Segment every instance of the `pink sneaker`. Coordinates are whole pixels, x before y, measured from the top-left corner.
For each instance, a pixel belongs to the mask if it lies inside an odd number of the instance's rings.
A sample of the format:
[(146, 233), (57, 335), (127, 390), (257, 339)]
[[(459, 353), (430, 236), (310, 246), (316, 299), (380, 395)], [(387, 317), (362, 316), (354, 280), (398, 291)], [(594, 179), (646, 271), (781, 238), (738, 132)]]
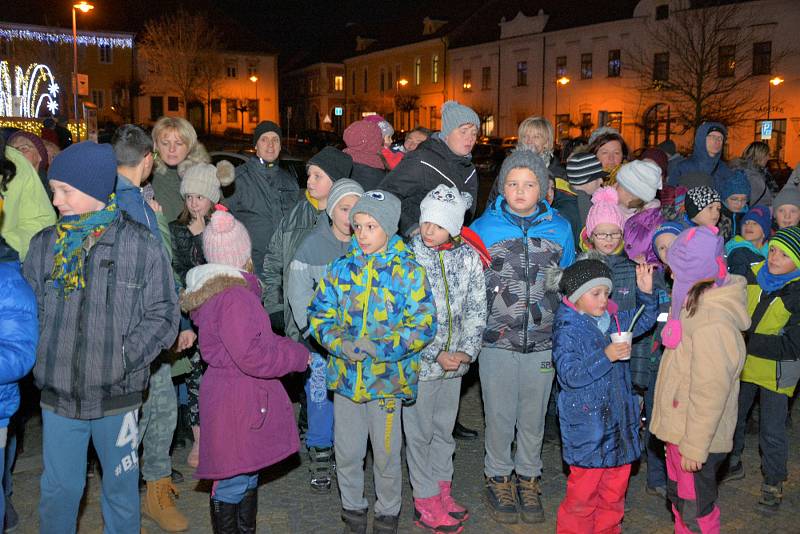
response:
[(448, 514), (444, 509), (439, 495), (424, 499), (414, 499), (415, 517), (415, 524), (421, 528), (427, 529), (435, 533), (440, 533), (457, 534), (463, 531), (463, 527), (459, 521)]
[(439, 481), (438, 485), (440, 489), (440, 496), (443, 507), (448, 514), (454, 518), (462, 522), (467, 520), (469, 517), (468, 509), (457, 503), (451, 495), (451, 487), (452, 483), (449, 481)]

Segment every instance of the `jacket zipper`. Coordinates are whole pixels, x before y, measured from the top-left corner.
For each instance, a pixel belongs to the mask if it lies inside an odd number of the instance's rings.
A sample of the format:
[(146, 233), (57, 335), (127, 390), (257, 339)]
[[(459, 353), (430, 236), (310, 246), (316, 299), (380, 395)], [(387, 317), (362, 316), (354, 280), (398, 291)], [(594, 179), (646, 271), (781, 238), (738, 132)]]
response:
[(442, 279), (444, 283), (446, 304), (447, 306), (448, 328), (448, 334), (445, 346), (445, 352), (449, 352), (452, 332), (452, 318), (450, 302), (449, 287), (446, 276), (445, 267), (442, 251), (438, 251), (438, 255), (442, 274)]
[[(374, 258), (370, 258), (367, 264), (367, 271), (368, 275), (365, 293), (365, 298), (362, 315), (362, 326), (359, 335), (361, 337), (365, 337), (368, 331), (367, 328), (367, 320), (368, 316), (370, 295), (372, 286), (372, 269)], [(363, 361), (356, 361), (356, 370), (357, 372), (355, 388), (353, 400), (358, 403), (362, 398), (361, 392), (365, 389), (363, 385)], [(363, 397), (366, 398), (366, 393)]]
[(525, 279), (525, 306), (523, 328), (523, 339), (522, 350), (527, 353), (528, 339), (528, 330), (530, 299), (529, 261), (529, 245), (525, 229), (524, 228), (523, 223), (521, 223), (520, 228), (523, 234), (524, 249), (525, 255), (524, 275)]
[(84, 354), (84, 338), (83, 319), (85, 316), (85, 309), (86, 295), (90, 289), (90, 282), (91, 278), (90, 274), (91, 264), (89, 252), (81, 250), (80, 254), (84, 254), (83, 263), (85, 267), (84, 278), (85, 284), (81, 291), (80, 297), (78, 326), (77, 337), (77, 348), (72, 360), (72, 392), (75, 396), (76, 406), (76, 417), (79, 417), (81, 413), (81, 402), (82, 394), (78, 391), (80, 374), (79, 371), (80, 361)]

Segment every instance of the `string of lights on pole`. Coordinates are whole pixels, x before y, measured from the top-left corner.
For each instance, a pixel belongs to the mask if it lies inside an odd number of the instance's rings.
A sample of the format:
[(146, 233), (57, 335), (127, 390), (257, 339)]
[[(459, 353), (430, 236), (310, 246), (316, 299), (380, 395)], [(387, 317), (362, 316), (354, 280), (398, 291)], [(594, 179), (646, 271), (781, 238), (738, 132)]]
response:
[[(73, 44), (73, 36), (69, 33), (54, 32), (33, 30), (0, 28), (0, 39), (11, 41), (16, 40), (36, 41), (45, 43), (64, 44), (69, 45)], [(108, 46), (122, 48), (133, 48), (133, 38), (100, 36), (83, 34), (77, 36), (77, 44), (84, 46)]]

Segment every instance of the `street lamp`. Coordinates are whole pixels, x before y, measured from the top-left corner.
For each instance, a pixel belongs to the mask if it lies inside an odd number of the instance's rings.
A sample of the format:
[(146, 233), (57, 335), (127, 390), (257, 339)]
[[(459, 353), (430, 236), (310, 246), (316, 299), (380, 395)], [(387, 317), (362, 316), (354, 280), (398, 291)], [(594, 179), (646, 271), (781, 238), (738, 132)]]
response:
[(260, 113), (258, 97), (258, 77), (255, 75), (251, 75), (249, 79), (250, 81), (254, 83), (255, 87), (256, 112), (258, 113), (258, 117), (256, 118), (260, 119)]
[(570, 79), (566, 76), (562, 76), (556, 79), (555, 94), (555, 117), (556, 133), (557, 141), (560, 141), (560, 125), (558, 113), (558, 91), (559, 85), (565, 86), (570, 83)]
[(81, 2), (72, 5), (73, 48), (73, 106), (74, 118), (76, 122), (77, 134), (77, 140), (80, 141), (80, 123), (78, 115), (78, 54), (77, 41), (76, 12), (79, 10), (84, 13), (91, 11), (95, 6), (86, 1), (82, 0)]
[[(398, 106), (400, 89), (405, 87), (409, 82), (406, 78), (397, 78), (396, 84), (395, 107), (400, 111)], [(401, 117), (400, 124), (400, 129), (403, 130), (403, 121)]]
[(778, 76), (777, 76), (769, 80), (768, 95), (768, 103), (767, 116), (767, 120), (770, 120), (771, 104), (771, 94), (772, 86), (776, 87), (783, 83), (785, 80)]

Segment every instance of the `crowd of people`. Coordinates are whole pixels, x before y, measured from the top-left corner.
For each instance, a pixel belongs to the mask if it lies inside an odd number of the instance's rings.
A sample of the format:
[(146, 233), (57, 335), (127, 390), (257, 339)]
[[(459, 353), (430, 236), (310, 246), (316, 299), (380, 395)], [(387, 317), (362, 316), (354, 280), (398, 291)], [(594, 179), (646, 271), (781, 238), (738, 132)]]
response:
[[(181, 429), (192, 443), (187, 462), (198, 479), (213, 481), (209, 504), (212, 529), (219, 534), (255, 532), (260, 471), (306, 449), (310, 492), (328, 492), (338, 485), (344, 531), (367, 533), (370, 504), (364, 490), (366, 453), (370, 445), (376, 496), (372, 532), (397, 533), (403, 484), (401, 447), (405, 446), (416, 525), (434, 533), (461, 533), (471, 513), (453, 497), (453, 457), (462, 378), (477, 362), (485, 419), (484, 497), (489, 514), (499, 523), (539, 523), (554, 513), (559, 533), (620, 532), (632, 463), (646, 461), (647, 493), (671, 503), (677, 532), (720, 532), (717, 482), (744, 478), (742, 455), (749, 412), (758, 397), (762, 474), (759, 505), (769, 511), (780, 507), (787, 470), (789, 404), (800, 376), (800, 190), (793, 179), (780, 191), (764, 168), (770, 147), (755, 141), (730, 165), (721, 159), (728, 131), (722, 124), (706, 123), (697, 128), (693, 153), (682, 157), (670, 140), (633, 158), (620, 132), (602, 126), (584, 143), (565, 143), (557, 156), (550, 122), (533, 116), (519, 124), (519, 145), (502, 163), (483, 213), (476, 212), (479, 178), (470, 158), (481, 124), (475, 111), (451, 100), (443, 105), (441, 131), (412, 130), (403, 145), (392, 146), (393, 128), (383, 117), (369, 116), (346, 127), (344, 151), (328, 146), (309, 158), (305, 189), (280, 165), (282, 129), (270, 120), (258, 124), (252, 137), (256, 155), (237, 169), (225, 161), (213, 166), (193, 127), (184, 119), (163, 117), (148, 134), (133, 124), (118, 128), (110, 144), (83, 142), (62, 148), (27, 131), (0, 140), (0, 379), (0, 461), (5, 467), (0, 512), (8, 529), (18, 522), (11, 500), (11, 482), (18, 430), (19, 383), (33, 369), (43, 423), (43, 468), (39, 506), (41, 533), (74, 532), (92, 457), (102, 466), (102, 512), (106, 532), (139, 533), (142, 513), (168, 532), (186, 531), (190, 523), (177, 506), (172, 451)], [(542, 447), (548, 410), (556, 415), (568, 474), (566, 494), (557, 511), (542, 508)], [(288, 376), (301, 376), (299, 421), (287, 392)]]

